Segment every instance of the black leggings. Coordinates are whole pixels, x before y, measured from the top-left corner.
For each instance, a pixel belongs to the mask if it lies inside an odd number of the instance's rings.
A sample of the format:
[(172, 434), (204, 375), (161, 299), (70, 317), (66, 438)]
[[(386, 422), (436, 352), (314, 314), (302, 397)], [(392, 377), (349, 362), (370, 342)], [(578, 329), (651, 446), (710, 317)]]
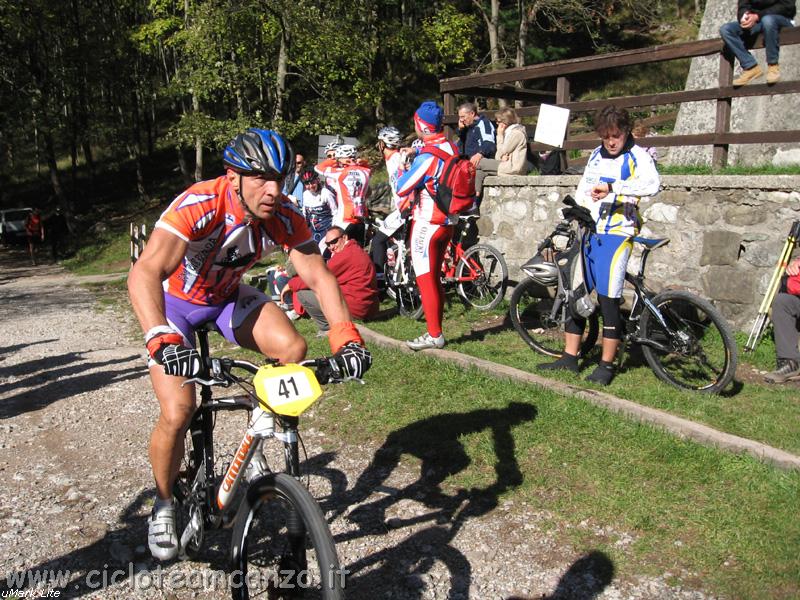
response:
[[(620, 306), (621, 298), (612, 298), (598, 294), (598, 298), (603, 322), (603, 338), (621, 340), (622, 328), (622, 320)], [(576, 317), (569, 315), (565, 324), (565, 332), (572, 334), (582, 335), (585, 328), (586, 322), (585, 318)]]
[(382, 273), (386, 261), (388, 244), (389, 237), (379, 230), (376, 230), (371, 240), (370, 255), (372, 261), (378, 273)]

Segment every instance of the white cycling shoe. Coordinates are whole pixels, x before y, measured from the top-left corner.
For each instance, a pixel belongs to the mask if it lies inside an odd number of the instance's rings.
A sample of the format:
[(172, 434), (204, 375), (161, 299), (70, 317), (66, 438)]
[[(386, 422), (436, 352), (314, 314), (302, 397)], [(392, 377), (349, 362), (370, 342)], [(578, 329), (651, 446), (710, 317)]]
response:
[(179, 547), (175, 521), (175, 504), (160, 507), (156, 512), (155, 506), (153, 512), (148, 520), (148, 546), (153, 557), (161, 561), (166, 561), (174, 558), (178, 555)]
[(411, 349), (417, 351), (425, 349), (442, 349), (445, 345), (445, 340), (443, 334), (441, 334), (435, 338), (426, 332), (426, 333), (412, 340), (406, 341), (407, 346)]

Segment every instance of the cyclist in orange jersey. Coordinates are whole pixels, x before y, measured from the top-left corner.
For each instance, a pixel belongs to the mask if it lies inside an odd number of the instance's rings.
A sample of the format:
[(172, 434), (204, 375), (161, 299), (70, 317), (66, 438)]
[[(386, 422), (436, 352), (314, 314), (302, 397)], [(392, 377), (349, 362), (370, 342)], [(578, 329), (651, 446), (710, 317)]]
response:
[(298, 274), (317, 293), (325, 316), (332, 325), (329, 339), (333, 356), (329, 366), (337, 376), (360, 378), (371, 364), (371, 357), (353, 323), (336, 280), (325, 265), (302, 215), (281, 192), (282, 182), (295, 163), (291, 146), (278, 134), (269, 130), (251, 129), (233, 139), (222, 154), (227, 173), (214, 180), (196, 183), (175, 199), (160, 218), (142, 255), (130, 271), (128, 287), (132, 305), (145, 334), (151, 380), (161, 408), (152, 436), (149, 453), (156, 486), (156, 501), (149, 521), (148, 544), (154, 557), (164, 561), (176, 557), (179, 547), (171, 492), (184, 451), (184, 436), (195, 407), (194, 387), (184, 383), (205, 370), (194, 347), (196, 328), (211, 320), (227, 340), (285, 363), (303, 360), (307, 345), (281, 309), (258, 290), (239, 283), (243, 275), (263, 255), (286, 246)]

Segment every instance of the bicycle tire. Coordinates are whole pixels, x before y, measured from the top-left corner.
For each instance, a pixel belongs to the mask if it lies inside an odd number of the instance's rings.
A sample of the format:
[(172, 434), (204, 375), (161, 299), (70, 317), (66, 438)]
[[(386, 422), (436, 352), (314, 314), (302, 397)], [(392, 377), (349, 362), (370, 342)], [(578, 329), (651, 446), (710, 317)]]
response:
[(677, 336), (670, 335), (651, 311), (646, 307), (641, 317), (640, 332), (641, 338), (653, 341), (669, 347), (671, 351), (663, 351), (646, 343), (641, 344), (643, 356), (657, 377), (663, 381), (676, 387), (709, 393), (718, 393), (727, 387), (734, 378), (738, 361), (738, 350), (728, 323), (719, 311), (709, 302), (689, 292), (678, 290), (669, 290), (656, 295), (652, 300), (661, 313), (670, 328), (678, 332)]
[(474, 244), (463, 254), (456, 267), (457, 291), (462, 300), (474, 308), (483, 311), (490, 310), (498, 306), (505, 296), (508, 279), (508, 269), (503, 256), (496, 248), (487, 244)]
[[(516, 286), (511, 296), (509, 312), (513, 327), (524, 341), (535, 351), (548, 356), (559, 357), (564, 353), (565, 339), (564, 325), (550, 317), (553, 304), (554, 288), (548, 289), (527, 277)], [(595, 345), (599, 332), (598, 317), (596, 313), (589, 317), (584, 339), (581, 344), (580, 356), (585, 356)]]
[(396, 260), (405, 260), (405, 277), (403, 281), (392, 281), (395, 300), (400, 315), (410, 318), (414, 320), (419, 320), (423, 315), (423, 309), (420, 292), (417, 285), (410, 253), (406, 253), (405, 257), (397, 257)]
[[(269, 473), (252, 482), (238, 510), (231, 540), (232, 596), (235, 600), (247, 600), (252, 596), (259, 597), (304, 598), (328, 600), (340, 600), (344, 597), (342, 575), (333, 539), (320, 507), (305, 487), (287, 473)], [(287, 528), (287, 521), (292, 521), (301, 527), (300, 536), (293, 539)]]
[[(172, 489), (176, 512), (176, 525), (177, 533), (179, 540), (191, 518), (192, 512), (197, 509), (189, 502), (193, 485), (199, 471), (204, 468), (204, 463), (196, 464), (190, 427), (185, 435), (184, 452), (184, 457), (181, 463), (180, 468)], [(203, 543), (204, 529), (202, 529), (193, 537), (185, 547), (181, 548), (181, 557), (192, 560), (198, 557)]]

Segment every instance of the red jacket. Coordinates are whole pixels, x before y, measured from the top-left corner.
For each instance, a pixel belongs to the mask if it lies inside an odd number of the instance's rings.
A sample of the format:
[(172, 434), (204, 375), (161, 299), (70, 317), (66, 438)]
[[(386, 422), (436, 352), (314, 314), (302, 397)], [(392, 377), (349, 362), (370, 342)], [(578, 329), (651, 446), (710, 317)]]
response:
[(800, 296), (800, 274), (792, 276), (789, 276), (787, 280), (787, 292), (790, 294)]
[[(341, 289), (347, 305), (352, 317), (356, 319), (365, 319), (375, 316), (379, 309), (379, 296), (376, 279), (376, 273), (373, 263), (365, 251), (354, 240), (348, 240), (341, 252), (335, 253), (327, 263), (328, 269), (334, 274)], [(288, 285), (293, 292), (304, 289), (309, 289), (298, 275), (289, 280)], [(299, 304), (295, 293), (293, 300), (294, 309), (299, 313), (303, 311), (298, 310)]]

